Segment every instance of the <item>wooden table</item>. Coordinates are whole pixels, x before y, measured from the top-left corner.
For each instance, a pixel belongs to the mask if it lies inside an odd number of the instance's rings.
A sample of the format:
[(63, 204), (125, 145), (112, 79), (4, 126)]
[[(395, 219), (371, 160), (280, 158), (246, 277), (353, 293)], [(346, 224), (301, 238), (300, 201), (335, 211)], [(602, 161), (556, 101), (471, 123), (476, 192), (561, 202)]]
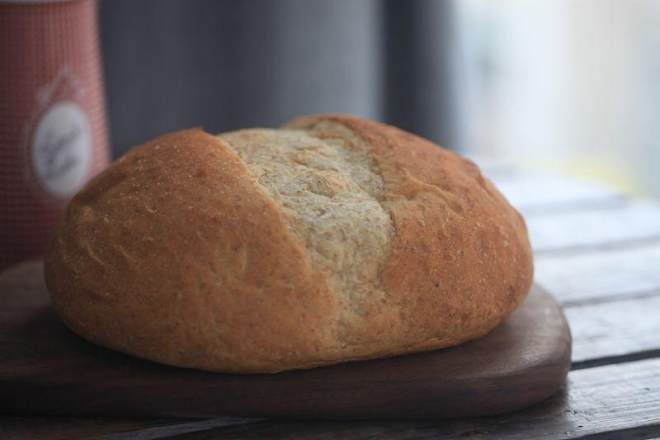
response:
[(522, 412), (491, 418), (409, 422), (386, 420), (363, 422), (307, 422), (216, 418), (204, 420), (140, 419), (129, 420), (32, 417), (0, 417), (0, 439), (57, 438), (155, 439), (160, 438), (195, 439), (228, 438), (376, 438), (380, 439), (449, 438), (547, 439), (588, 437), (607, 438), (660, 438), (660, 206), (648, 201), (635, 200), (603, 187), (560, 175), (528, 171), (506, 164), (482, 161), (482, 167), (526, 217), (535, 250), (537, 282), (556, 295), (563, 305), (573, 332), (573, 366), (565, 389), (545, 402)]

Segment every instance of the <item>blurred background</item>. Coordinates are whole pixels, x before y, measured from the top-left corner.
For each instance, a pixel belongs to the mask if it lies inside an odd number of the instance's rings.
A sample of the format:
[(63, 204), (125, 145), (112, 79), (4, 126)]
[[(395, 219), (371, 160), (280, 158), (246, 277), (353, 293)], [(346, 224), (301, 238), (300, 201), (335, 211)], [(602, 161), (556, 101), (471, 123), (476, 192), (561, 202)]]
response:
[(321, 112), (347, 112), (392, 123), (460, 151), (578, 175), (638, 194), (660, 196), (660, 2), (653, 0), (553, 0), (529, 1), (344, 0), (156, 1), (106, 0), (101, 3), (101, 33), (113, 155), (120, 155), (130, 147), (159, 134), (184, 127), (201, 126), (213, 133), (250, 126), (277, 126), (298, 115)]

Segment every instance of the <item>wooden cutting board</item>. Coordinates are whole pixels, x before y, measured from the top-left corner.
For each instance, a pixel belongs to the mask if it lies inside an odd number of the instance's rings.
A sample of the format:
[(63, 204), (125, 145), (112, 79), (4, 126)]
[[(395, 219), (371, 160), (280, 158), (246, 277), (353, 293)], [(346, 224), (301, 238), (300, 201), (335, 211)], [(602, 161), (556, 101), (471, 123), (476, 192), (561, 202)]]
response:
[(171, 416), (202, 417), (219, 416), (352, 419), (379, 418), (434, 418), (491, 415), (520, 409), (547, 398), (563, 385), (570, 365), (571, 339), (569, 329), (560, 307), (550, 295), (536, 287), (520, 309), (487, 337), (449, 349), (379, 360), (348, 363), (330, 367), (268, 375), (240, 375), (216, 374), (165, 366), (124, 355), (87, 343), (64, 327), (50, 308), (40, 262), (31, 262), (12, 268), (0, 276), (0, 413), (31, 414), (119, 416)]

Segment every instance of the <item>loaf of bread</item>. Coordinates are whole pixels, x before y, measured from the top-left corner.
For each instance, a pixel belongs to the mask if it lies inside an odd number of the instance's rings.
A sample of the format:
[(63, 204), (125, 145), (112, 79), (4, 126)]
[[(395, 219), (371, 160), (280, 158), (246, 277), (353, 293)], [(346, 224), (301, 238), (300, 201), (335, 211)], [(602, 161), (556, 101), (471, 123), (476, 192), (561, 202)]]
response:
[(165, 135), (132, 150), (94, 179), (71, 201), (46, 260), (46, 279), (56, 310), (68, 328), (89, 341), (142, 358), (176, 366), (221, 372), (248, 373), (277, 372), (449, 347), (487, 334), (522, 302), (530, 288), (534, 268), (524, 220), (472, 162), (419, 137), (390, 126), (348, 115), (305, 116), (280, 129), (246, 129), (214, 136), (195, 128)]

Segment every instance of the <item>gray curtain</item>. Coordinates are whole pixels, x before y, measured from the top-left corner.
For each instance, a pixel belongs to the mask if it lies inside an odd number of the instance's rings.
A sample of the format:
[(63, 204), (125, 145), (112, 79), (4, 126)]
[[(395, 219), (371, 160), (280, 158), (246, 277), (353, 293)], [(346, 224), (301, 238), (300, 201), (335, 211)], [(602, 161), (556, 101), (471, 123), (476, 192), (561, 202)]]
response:
[(445, 2), (433, 0), (276, 0), (213, 1), (209, 0), (104, 0), (101, 5), (101, 27), (112, 144), (116, 155), (156, 135), (182, 128), (200, 126), (213, 133), (244, 127), (277, 126), (298, 115), (324, 112), (344, 112), (390, 122), (449, 146), (452, 140), (447, 67), (449, 11)]

